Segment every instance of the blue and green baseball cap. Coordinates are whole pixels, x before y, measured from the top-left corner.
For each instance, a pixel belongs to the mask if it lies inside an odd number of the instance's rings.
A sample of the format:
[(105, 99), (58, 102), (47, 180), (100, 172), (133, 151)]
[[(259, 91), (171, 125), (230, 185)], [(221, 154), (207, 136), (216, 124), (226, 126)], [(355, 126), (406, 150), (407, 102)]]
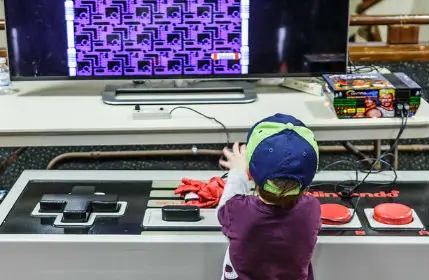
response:
[(247, 138), (246, 158), (250, 173), (256, 185), (273, 194), (281, 194), (281, 190), (274, 185), (272, 179), (292, 179), (297, 181), (301, 185), (297, 189), (289, 191), (286, 195), (297, 195), (304, 188), (310, 185), (318, 169), (319, 157), (319, 151), (317, 142), (312, 131), (305, 126), (301, 121), (292, 116), (283, 114), (277, 114), (266, 118), (256, 123), (251, 129)]

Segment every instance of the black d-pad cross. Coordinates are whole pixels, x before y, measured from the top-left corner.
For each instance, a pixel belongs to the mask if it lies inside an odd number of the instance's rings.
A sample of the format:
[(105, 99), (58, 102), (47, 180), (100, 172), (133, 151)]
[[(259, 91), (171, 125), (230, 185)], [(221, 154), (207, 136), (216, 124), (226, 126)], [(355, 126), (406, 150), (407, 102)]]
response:
[(118, 195), (99, 195), (95, 194), (95, 187), (91, 186), (74, 186), (70, 194), (51, 194), (43, 195), (40, 201), (40, 206), (39, 213), (63, 213), (62, 222), (65, 223), (80, 223), (87, 222), (90, 214), (94, 212), (101, 213), (115, 213), (119, 211), (120, 206), (118, 203)]

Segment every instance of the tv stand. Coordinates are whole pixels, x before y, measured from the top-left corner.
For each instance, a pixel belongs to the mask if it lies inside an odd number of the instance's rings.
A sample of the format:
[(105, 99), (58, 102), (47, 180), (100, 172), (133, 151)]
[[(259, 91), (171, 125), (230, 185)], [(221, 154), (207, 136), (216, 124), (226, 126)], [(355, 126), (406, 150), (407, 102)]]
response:
[(158, 84), (152, 81), (133, 81), (132, 83), (112, 85), (107, 85), (102, 95), (103, 102), (110, 105), (180, 105), (203, 104), (238, 104), (251, 103), (257, 100), (257, 96), (255, 89), (255, 80), (213, 80), (193, 81), (180, 83), (170, 80), (168, 84), (162, 82)]

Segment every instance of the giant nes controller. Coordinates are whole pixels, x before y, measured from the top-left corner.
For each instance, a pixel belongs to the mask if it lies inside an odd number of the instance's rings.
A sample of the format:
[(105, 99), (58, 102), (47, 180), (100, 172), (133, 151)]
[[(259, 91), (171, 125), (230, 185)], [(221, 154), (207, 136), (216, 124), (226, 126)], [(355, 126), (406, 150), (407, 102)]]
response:
[[(204, 180), (223, 174), (218, 171), (24, 171), (0, 206), (0, 257), (2, 262), (1, 279), (63, 280), (86, 279), (102, 280), (131, 279), (165, 279), (218, 280), (222, 278), (221, 268), (228, 241), (222, 234), (213, 209), (201, 209), (201, 220), (193, 222), (167, 222), (162, 219), (161, 208), (166, 205), (180, 205), (184, 203), (172, 191), (179, 183), (182, 177)], [(422, 279), (429, 277), (429, 267), (426, 260), (429, 255), (429, 233), (426, 229), (429, 225), (429, 172), (398, 171), (398, 183), (382, 187), (376, 184), (365, 184), (354, 196), (361, 197), (357, 213), (349, 223), (338, 225), (324, 224), (320, 234), (313, 261), (318, 280), (369, 279), (391, 280)], [(335, 203), (347, 205), (334, 191), (331, 184), (321, 184), (353, 178), (353, 172), (320, 172), (315, 179), (316, 186), (309, 193), (318, 198), (322, 204)], [(409, 222), (398, 225), (388, 225), (375, 221), (372, 214), (376, 206), (387, 201), (408, 205), (412, 211), (412, 218)], [(370, 181), (391, 181), (391, 173), (382, 173), (369, 176)]]

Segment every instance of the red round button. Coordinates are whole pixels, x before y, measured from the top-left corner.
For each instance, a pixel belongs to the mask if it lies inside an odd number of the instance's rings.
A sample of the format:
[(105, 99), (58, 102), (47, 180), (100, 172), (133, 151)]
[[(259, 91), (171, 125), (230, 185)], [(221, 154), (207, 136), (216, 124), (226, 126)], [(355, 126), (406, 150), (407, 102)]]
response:
[(345, 206), (338, 204), (322, 204), (321, 207), (321, 213), (322, 223), (328, 225), (336, 225), (348, 223), (351, 218), (352, 213), (351, 215), (349, 208)]
[(405, 225), (411, 223), (413, 220), (413, 213), (411, 209), (407, 206), (401, 204), (393, 203), (386, 203), (378, 205), (374, 208), (374, 212), (373, 219), (383, 224), (394, 225)]

